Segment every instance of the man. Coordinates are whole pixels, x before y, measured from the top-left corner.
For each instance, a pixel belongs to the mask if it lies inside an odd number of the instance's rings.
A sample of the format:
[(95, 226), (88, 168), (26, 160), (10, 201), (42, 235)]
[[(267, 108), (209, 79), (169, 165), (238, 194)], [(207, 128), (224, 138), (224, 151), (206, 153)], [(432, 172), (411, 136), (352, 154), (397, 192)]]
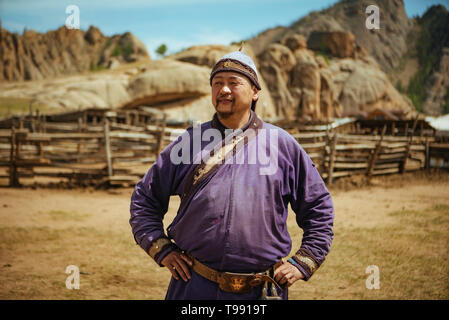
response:
[[(257, 299), (271, 297), (288, 298), (288, 287), (300, 279), (307, 281), (322, 263), (329, 251), (333, 236), (333, 203), (330, 195), (313, 163), (296, 140), (285, 131), (262, 121), (255, 112), (260, 88), (256, 66), (249, 56), (240, 51), (236, 51), (222, 57), (213, 68), (211, 73), (212, 101), (216, 111), (212, 120), (194, 128), (190, 128), (175, 141), (162, 151), (154, 165), (136, 186), (131, 201), (131, 215), (130, 222), (136, 242), (161, 266), (165, 266), (173, 274), (165, 299)], [(304, 231), (301, 246), (291, 258), (285, 260), (293, 247), (287, 229), (288, 203), (295, 213), (297, 223)], [(165, 234), (163, 227), (163, 218), (168, 209), (170, 195), (180, 195), (181, 203), (176, 216)], [(220, 137), (209, 143), (215, 131)], [(184, 154), (184, 161), (179, 161), (180, 152)]]

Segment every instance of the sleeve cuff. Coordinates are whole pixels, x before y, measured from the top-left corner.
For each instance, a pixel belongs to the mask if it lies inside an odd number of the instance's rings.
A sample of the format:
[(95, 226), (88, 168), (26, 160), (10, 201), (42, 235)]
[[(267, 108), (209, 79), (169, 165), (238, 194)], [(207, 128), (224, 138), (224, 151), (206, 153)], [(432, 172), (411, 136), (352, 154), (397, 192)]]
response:
[(161, 262), (166, 255), (177, 248), (177, 247), (171, 240), (166, 237), (162, 237), (152, 242), (147, 252), (155, 261), (160, 267), (161, 265), (162, 267)]
[(308, 250), (304, 249), (300, 249), (291, 259), (297, 264), (294, 264), (298, 269), (304, 276), (303, 280), (307, 282), (310, 278), (319, 267), (319, 265), (315, 258), (313, 256)]
[(177, 246), (174, 244), (170, 244), (172, 245), (168, 245), (163, 248), (154, 259), (157, 264), (161, 267), (164, 267), (161, 263), (164, 258), (171, 252), (177, 249)]

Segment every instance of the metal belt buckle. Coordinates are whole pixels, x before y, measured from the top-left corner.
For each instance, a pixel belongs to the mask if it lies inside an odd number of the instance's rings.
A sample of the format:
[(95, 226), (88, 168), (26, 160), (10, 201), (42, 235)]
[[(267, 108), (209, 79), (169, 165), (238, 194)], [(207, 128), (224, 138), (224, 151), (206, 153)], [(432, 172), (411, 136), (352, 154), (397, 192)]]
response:
[(249, 280), (253, 274), (229, 273), (231, 272), (222, 272), (218, 274), (218, 281), (220, 289), (227, 292), (236, 293), (246, 293), (250, 292), (252, 288), (249, 283)]

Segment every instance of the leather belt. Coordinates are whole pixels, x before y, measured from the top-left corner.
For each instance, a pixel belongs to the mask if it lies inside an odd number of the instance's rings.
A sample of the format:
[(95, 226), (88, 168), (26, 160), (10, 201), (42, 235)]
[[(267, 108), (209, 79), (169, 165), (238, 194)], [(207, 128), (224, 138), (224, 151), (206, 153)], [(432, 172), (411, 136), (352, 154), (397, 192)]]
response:
[(191, 254), (185, 253), (193, 261), (192, 269), (198, 274), (211, 281), (218, 283), (221, 290), (233, 293), (249, 293), (253, 288), (261, 285), (267, 281), (272, 283), (279, 287), (280, 287), (269, 274), (285, 262), (282, 259), (269, 269), (263, 272), (257, 273), (241, 273), (223, 272), (217, 271), (200, 262), (194, 257)]

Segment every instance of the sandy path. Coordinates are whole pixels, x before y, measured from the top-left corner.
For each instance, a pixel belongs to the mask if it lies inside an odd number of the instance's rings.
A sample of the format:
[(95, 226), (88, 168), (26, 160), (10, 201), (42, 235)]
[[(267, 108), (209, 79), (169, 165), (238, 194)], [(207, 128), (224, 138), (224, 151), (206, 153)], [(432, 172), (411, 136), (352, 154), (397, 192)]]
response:
[[(159, 268), (134, 242), (129, 224), (129, 203), (132, 189), (116, 189), (108, 191), (37, 189), (16, 189), (2, 188), (0, 192), (0, 233), (1, 237), (0, 252), (0, 298), (5, 299), (71, 299), (163, 299), (170, 275), (164, 268)], [(449, 181), (446, 177), (435, 180), (419, 179), (412, 183), (405, 181), (398, 183), (383, 182), (377, 186), (357, 188), (347, 191), (340, 188), (331, 188), (336, 211), (335, 228), (342, 233), (362, 228), (384, 228), (397, 223), (397, 216), (391, 213), (407, 210), (424, 211), (433, 205), (449, 206)], [(81, 290), (69, 290), (65, 288), (65, 268), (71, 264), (79, 266), (82, 272)], [(305, 292), (316, 292), (316, 297), (323, 295), (315, 289), (308, 288), (307, 285), (293, 286), (291, 297), (299, 297)], [(288, 221), (295, 246), (300, 243), (300, 235), (292, 214)], [(180, 202), (173, 197), (167, 217), (166, 224), (172, 219)], [(314, 284), (325, 276), (324, 269)], [(354, 298), (349, 294), (348, 299)]]

